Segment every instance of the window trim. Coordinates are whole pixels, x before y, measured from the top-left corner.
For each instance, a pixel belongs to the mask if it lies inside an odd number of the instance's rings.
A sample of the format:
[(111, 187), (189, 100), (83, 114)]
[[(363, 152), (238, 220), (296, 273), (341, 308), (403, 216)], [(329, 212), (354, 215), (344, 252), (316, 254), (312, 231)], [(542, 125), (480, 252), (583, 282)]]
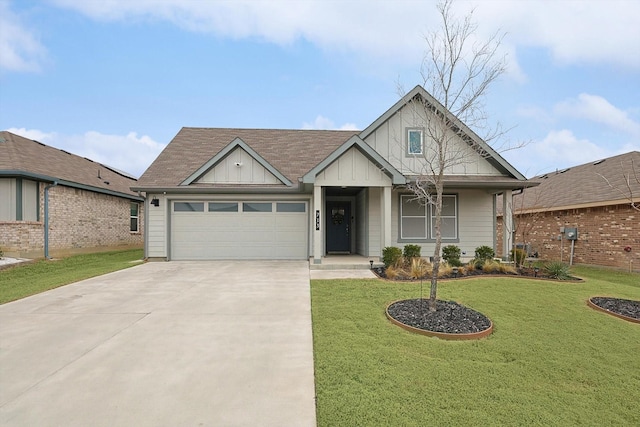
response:
[[(404, 211), (405, 200), (412, 198), (415, 198), (415, 196), (411, 194), (400, 194), (400, 201), (399, 218), (400, 222), (399, 227), (399, 241), (427, 241), (429, 238), (429, 230), (427, 226), (428, 223), (429, 211), (425, 205), (424, 208), (424, 216), (412, 216), (404, 215), (403, 209)], [(425, 226), (424, 228), (425, 232), (425, 237), (404, 237), (403, 222), (404, 218), (424, 218)]]
[[(420, 127), (407, 127), (405, 134), (406, 137), (405, 154), (407, 157), (420, 156), (424, 154), (424, 128)], [(410, 137), (412, 132), (418, 132), (420, 136), (420, 152), (411, 152), (411, 139)]]

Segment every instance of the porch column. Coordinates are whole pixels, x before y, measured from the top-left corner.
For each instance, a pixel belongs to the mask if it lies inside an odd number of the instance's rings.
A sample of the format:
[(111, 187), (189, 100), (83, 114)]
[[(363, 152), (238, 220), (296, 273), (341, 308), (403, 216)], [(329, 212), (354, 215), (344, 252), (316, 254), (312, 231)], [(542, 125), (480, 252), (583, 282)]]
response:
[(322, 260), (322, 255), (323, 241), (322, 237), (324, 232), (323, 227), (322, 215), (323, 210), (322, 201), (322, 187), (314, 184), (313, 199), (313, 206), (314, 212), (312, 212), (313, 242), (313, 264), (321, 264)]
[(512, 190), (505, 190), (503, 193), (503, 234), (502, 238), (503, 252), (503, 257), (508, 261), (513, 242), (513, 234), (514, 230), (513, 215), (513, 199)]
[(392, 245), (391, 232), (391, 202), (392, 186), (386, 186), (382, 188), (382, 248), (387, 247)]

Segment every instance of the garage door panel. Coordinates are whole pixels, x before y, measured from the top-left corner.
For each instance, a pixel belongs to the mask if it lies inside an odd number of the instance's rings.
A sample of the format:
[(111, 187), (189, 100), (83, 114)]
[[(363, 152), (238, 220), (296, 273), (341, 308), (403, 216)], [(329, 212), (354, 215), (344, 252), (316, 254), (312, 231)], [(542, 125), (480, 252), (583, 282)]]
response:
[[(306, 259), (308, 255), (308, 216), (306, 203), (297, 203), (306, 206), (302, 212), (281, 212), (274, 208), (271, 212), (172, 212), (171, 235), (171, 259), (180, 260), (231, 259)], [(241, 201), (239, 206), (243, 206)]]

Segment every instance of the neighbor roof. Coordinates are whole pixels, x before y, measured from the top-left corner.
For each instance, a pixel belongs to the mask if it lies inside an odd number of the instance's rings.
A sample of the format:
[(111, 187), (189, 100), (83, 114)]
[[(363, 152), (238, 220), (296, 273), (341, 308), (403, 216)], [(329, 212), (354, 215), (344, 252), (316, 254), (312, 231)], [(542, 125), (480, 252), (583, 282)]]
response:
[[(215, 128), (198, 128), (184, 127), (180, 131), (139, 179), (135, 188), (143, 189), (152, 188), (177, 188), (195, 172), (227, 146), (238, 138), (250, 147), (291, 182), (297, 183), (302, 176), (324, 159), (359, 131), (311, 130), (245, 129)], [(220, 187), (215, 184), (197, 184), (202, 187)]]
[(136, 183), (136, 179), (112, 168), (87, 158), (82, 157), (6, 131), (0, 131), (0, 176), (12, 176), (50, 182), (56, 181), (60, 184), (139, 200), (143, 199), (129, 188)]
[[(514, 200), (514, 211), (537, 211), (558, 210), (607, 205), (630, 203), (632, 197), (635, 202), (640, 202), (640, 183), (633, 178), (633, 169), (640, 177), (640, 152), (635, 151), (548, 173), (532, 178), (541, 183), (538, 187), (526, 190)], [(629, 181), (630, 189), (625, 181), (625, 175), (632, 174)]]

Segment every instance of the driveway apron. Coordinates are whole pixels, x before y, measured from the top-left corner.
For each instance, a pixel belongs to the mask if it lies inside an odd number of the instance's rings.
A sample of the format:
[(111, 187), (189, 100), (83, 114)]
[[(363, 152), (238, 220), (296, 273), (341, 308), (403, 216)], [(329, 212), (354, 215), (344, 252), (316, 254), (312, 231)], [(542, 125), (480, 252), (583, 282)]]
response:
[(153, 262), (80, 282), (0, 306), (0, 426), (316, 426), (314, 376), (308, 263), (304, 261), (226, 261), (222, 262)]

